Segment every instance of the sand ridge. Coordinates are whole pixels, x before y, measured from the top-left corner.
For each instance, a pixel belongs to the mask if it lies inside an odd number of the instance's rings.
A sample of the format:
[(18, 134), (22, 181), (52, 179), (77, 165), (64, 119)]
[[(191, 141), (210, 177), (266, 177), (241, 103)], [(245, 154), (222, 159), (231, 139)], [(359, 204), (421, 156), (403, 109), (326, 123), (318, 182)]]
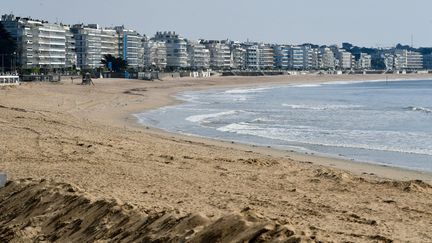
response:
[[(313, 162), (310, 156), (281, 153), (268, 154), (266, 150), (240, 145), (174, 135), (138, 126), (129, 114), (162, 105), (176, 103), (169, 95), (182, 90), (214, 87), (244, 85), (247, 81), (240, 78), (214, 78), (205, 80), (176, 80), (161, 82), (150, 82), (122, 80), (97, 80), (95, 87), (73, 85), (66, 82), (59, 84), (31, 84), (0, 90), (0, 169), (8, 172), (12, 180), (17, 183), (24, 178), (46, 179), (54, 182), (47, 184), (42, 183), (40, 187), (49, 187), (58, 183), (74, 184), (93, 197), (105, 199), (116, 198), (133, 206), (139, 212), (153, 212), (157, 213), (181, 211), (190, 214), (200, 214), (214, 222), (227, 215), (238, 215), (247, 208), (271, 221), (291, 226), (308, 237), (325, 241), (399, 241), (427, 242), (432, 240), (431, 227), (432, 190), (429, 184), (416, 180), (400, 181), (388, 180), (368, 175), (355, 174)], [(262, 78), (256, 78), (251, 83), (262, 84)], [(306, 80), (319, 80), (319, 77), (302, 77)], [(273, 78), (271, 82), (286, 82), (280, 78)], [(0, 198), (0, 204), (5, 203), (4, 198)], [(303, 81), (288, 77), (297, 82)]]
[(294, 229), (290, 226), (274, 222), (246, 208), (241, 213), (226, 215), (217, 219), (211, 219), (204, 215), (175, 212), (144, 212), (136, 210), (133, 206), (116, 200), (97, 199), (83, 193), (81, 189), (68, 184), (51, 182), (44, 180), (37, 181), (27, 179), (23, 179), (16, 182), (10, 182), (5, 188), (0, 191), (0, 208), (5, 214), (0, 215), (1, 230), (0, 237), (1, 241), (13, 242), (17, 239), (35, 242), (99, 242), (103, 241), (118, 242), (260, 242), (264, 241), (283, 242), (299, 242), (303, 240), (315, 240), (303, 234), (296, 234)]

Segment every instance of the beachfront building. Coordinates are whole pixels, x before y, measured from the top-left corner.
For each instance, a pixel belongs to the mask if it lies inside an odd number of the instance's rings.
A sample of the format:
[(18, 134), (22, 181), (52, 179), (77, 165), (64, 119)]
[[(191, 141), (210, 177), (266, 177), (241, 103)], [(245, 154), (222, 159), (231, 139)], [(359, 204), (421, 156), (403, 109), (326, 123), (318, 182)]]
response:
[(407, 65), (407, 59), (405, 55), (401, 54), (395, 54), (394, 59), (394, 69), (397, 70), (406, 70), (408, 68)]
[(274, 58), (274, 68), (278, 69), (282, 69), (285, 70), (289, 68), (289, 47), (285, 45), (273, 45), (272, 48), (273, 48)]
[(302, 45), (301, 47), (303, 54), (303, 66), (302, 70), (309, 70), (318, 69), (318, 51), (315, 49), (310, 45)]
[(101, 39), (101, 28), (96, 24), (83, 25), (83, 24), (72, 25), (71, 30), (74, 35), (75, 41), (75, 46), (77, 58), (77, 68), (83, 70), (95, 69), (102, 67), (101, 61), (103, 57)]
[(246, 64), (248, 69), (262, 70), (263, 69), (272, 69), (274, 64), (273, 63), (274, 56), (273, 52), (273, 48), (270, 45), (261, 43), (247, 43), (248, 47), (246, 49)]
[(74, 36), (70, 29), (70, 26), (63, 26), (65, 30), (65, 58), (65, 68), (68, 69), (72, 69), (76, 68), (77, 61), (76, 50), (75, 45), (76, 45), (75, 41)]
[(288, 57), (289, 59), (288, 68), (292, 70), (303, 70), (304, 66), (305, 57), (304, 48), (303, 48), (300, 46), (289, 46), (288, 49)]
[(357, 63), (357, 69), (363, 70), (367, 70), (371, 69), (371, 62), (372, 60), (371, 55), (369, 55), (365, 53), (360, 53), (359, 59), (358, 59), (356, 63)]
[(113, 29), (101, 28), (100, 34), (101, 46), (101, 50), (102, 58), (106, 55), (111, 55), (115, 57), (119, 57), (119, 38), (116, 30)]
[(167, 58), (166, 43), (162, 41), (149, 40), (145, 36), (142, 41), (144, 50), (144, 66), (148, 68), (154, 68), (159, 70), (163, 70), (166, 68), (167, 64)]
[(397, 70), (414, 70), (423, 69), (423, 57), (420, 53), (412, 51), (402, 49), (397, 49), (395, 50), (394, 59), (394, 69)]
[(202, 44), (198, 42), (192, 41), (188, 41), (187, 47), (188, 59), (188, 66), (193, 70), (201, 70), (208, 69), (210, 66), (210, 51)]
[(334, 52), (328, 47), (323, 47), (319, 49), (318, 60), (319, 69), (328, 70), (334, 70), (335, 68), (335, 64), (336, 62)]
[(138, 68), (144, 66), (144, 51), (142, 45), (142, 37), (137, 31), (133, 30), (127, 29), (123, 26), (118, 26), (114, 28), (118, 35), (118, 53), (120, 57), (127, 61), (128, 67), (133, 68)]
[(423, 69), (423, 56), (421, 53), (412, 51), (406, 51), (407, 63), (407, 68), (410, 70), (416, 70)]
[(184, 68), (188, 67), (187, 48), (187, 43), (185, 39), (179, 35), (174, 32), (169, 31), (167, 32), (157, 32), (153, 39), (156, 41), (164, 42), (166, 47), (167, 59), (167, 68), (173, 69)]
[(226, 41), (211, 40), (207, 40), (205, 41), (201, 41), (201, 44), (205, 45), (205, 47), (209, 50), (210, 54), (210, 67), (213, 69), (229, 69), (231, 66), (231, 53), (230, 48)]
[[(28, 18), (20, 18), (11, 14), (7, 15), (2, 15), (1, 22), (6, 30), (16, 41), (18, 50), (16, 55), (18, 65), (25, 69), (35, 68), (56, 69), (61, 69), (66, 68), (66, 58), (67, 54), (66, 39), (66, 33), (70, 30), (61, 24), (51, 24), (45, 21), (35, 20)], [(70, 61), (73, 62), (73, 57), (69, 54)]]
[(386, 53), (382, 55), (383, 60), (387, 71), (395, 69), (394, 68), (394, 61), (395, 57), (394, 55), (389, 53)]
[(238, 42), (233, 42), (230, 44), (231, 60), (231, 68), (233, 69), (242, 70), (246, 68), (246, 50), (242, 44)]
[(353, 57), (351, 53), (346, 51), (343, 49), (339, 49), (337, 53), (338, 65), (339, 69), (344, 70), (348, 70), (353, 68)]
[(319, 58), (320, 56), (319, 49), (317, 48), (312, 48), (309, 52), (310, 58), (309, 69), (312, 70), (319, 70), (320, 68)]
[(103, 28), (96, 24), (82, 25), (84, 24), (79, 24), (71, 26), (71, 32), (73, 33), (75, 41), (75, 48), (77, 60), (76, 59), (77, 68), (86, 70), (99, 68), (103, 66), (101, 61), (105, 55), (111, 55), (115, 57), (119, 57), (119, 39), (117, 31), (114, 29), (109, 29)]

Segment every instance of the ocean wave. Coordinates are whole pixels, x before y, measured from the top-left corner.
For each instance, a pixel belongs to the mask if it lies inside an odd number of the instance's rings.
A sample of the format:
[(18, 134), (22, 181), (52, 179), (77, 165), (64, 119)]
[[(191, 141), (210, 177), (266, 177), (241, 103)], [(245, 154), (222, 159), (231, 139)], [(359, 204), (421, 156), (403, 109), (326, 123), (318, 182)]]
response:
[(419, 107), (409, 106), (411, 107), (406, 108), (407, 110), (414, 111), (422, 112), (427, 113), (432, 113), (432, 109), (431, 108)]
[(236, 89), (228, 90), (223, 93), (227, 94), (242, 94), (257, 93), (261, 93), (267, 90), (272, 89), (271, 87), (261, 87), (263, 88), (258, 88), (240, 89)]
[(300, 84), (288, 85), (286, 86), (293, 87), (318, 87), (323, 85), (323, 83), (319, 83), (315, 84)]
[(362, 108), (365, 106), (359, 105), (348, 105), (328, 104), (313, 105), (299, 104), (282, 104), (283, 107), (287, 107), (293, 109), (315, 110), (336, 110), (355, 109)]
[[(395, 152), (425, 155), (432, 155), (432, 144), (430, 140), (430, 135), (417, 133), (408, 133), (393, 131), (376, 131), (354, 130), (332, 130), (320, 129), (316, 127), (306, 126), (297, 126), (281, 128), (282, 127), (267, 127), (243, 123), (234, 123), (218, 128), (219, 131), (260, 137), (269, 139), (276, 140), (314, 145), (372, 150), (378, 151)], [(400, 141), (405, 141), (401, 145)], [(390, 141), (395, 141), (394, 143)]]
[(234, 115), (239, 113), (243, 111), (235, 110), (231, 110), (229, 111), (222, 112), (207, 114), (195, 115), (184, 118), (188, 121), (196, 123), (201, 123), (206, 122), (207, 119), (222, 117), (223, 116)]

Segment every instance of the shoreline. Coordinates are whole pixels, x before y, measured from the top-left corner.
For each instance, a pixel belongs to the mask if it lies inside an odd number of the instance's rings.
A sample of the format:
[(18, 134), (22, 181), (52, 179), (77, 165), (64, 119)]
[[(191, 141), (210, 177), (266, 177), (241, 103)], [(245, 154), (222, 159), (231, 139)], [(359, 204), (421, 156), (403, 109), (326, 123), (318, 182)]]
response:
[(329, 84), (336, 84), (374, 82), (393, 82), (415, 80), (419, 78), (394, 78), (389, 80), (381, 79), (377, 79), (353, 80), (349, 81), (345, 80), (336, 80), (319, 82), (314, 82), (311, 84), (305, 84), (293, 82), (258, 83), (250, 84), (219, 85), (209, 88), (199, 86), (192, 89), (171, 92), (165, 95), (171, 100), (169, 104), (152, 107), (141, 112), (131, 114), (124, 120), (129, 121), (131, 117), (134, 123), (127, 122), (128, 125), (140, 129), (146, 129), (156, 133), (164, 134), (168, 136), (174, 136), (181, 139), (188, 139), (201, 142), (211, 141), (213, 145), (223, 146), (229, 148), (236, 144), (236, 148), (243, 150), (253, 150), (257, 152), (276, 157), (287, 157), (299, 161), (306, 161), (314, 164), (343, 170), (359, 176), (365, 176), (379, 180), (385, 179), (396, 180), (422, 180), (432, 185), (432, 172), (416, 170), (415, 169), (399, 167), (370, 161), (363, 161), (346, 158), (340, 158), (336, 155), (304, 152), (277, 148), (263, 145), (257, 145), (246, 143), (236, 142), (191, 134), (191, 135), (173, 132), (162, 129), (141, 123), (136, 116), (141, 113), (152, 110), (156, 110), (164, 107), (176, 105), (186, 102), (177, 97), (180, 93), (189, 92), (236, 89), (245, 88), (262, 88), (278, 86), (316, 85)]

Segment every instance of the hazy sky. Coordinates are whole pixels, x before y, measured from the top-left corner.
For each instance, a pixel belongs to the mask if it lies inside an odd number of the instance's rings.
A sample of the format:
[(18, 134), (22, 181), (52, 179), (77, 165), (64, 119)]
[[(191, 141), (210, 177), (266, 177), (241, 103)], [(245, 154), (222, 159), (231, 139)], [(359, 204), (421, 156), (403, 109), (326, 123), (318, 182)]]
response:
[(299, 44), (307, 42), (318, 44), (340, 44), (345, 41), (361, 46), (376, 47), (392, 46), (397, 43), (410, 44), (412, 35), (415, 47), (424, 46), (432, 46), (432, 0), (413, 0), (409, 1), (395, 0), (237, 0), (159, 0), (155, 1), (139, 0), (1, 0), (0, 7), (0, 13), (8, 13), (13, 12), (15, 15), (43, 19), (53, 22), (57, 21), (69, 24), (80, 23), (95, 23), (105, 26), (124, 25), (152, 37), (156, 31), (173, 30), (190, 39), (227, 39), (243, 41), (249, 40), (273, 43)]

